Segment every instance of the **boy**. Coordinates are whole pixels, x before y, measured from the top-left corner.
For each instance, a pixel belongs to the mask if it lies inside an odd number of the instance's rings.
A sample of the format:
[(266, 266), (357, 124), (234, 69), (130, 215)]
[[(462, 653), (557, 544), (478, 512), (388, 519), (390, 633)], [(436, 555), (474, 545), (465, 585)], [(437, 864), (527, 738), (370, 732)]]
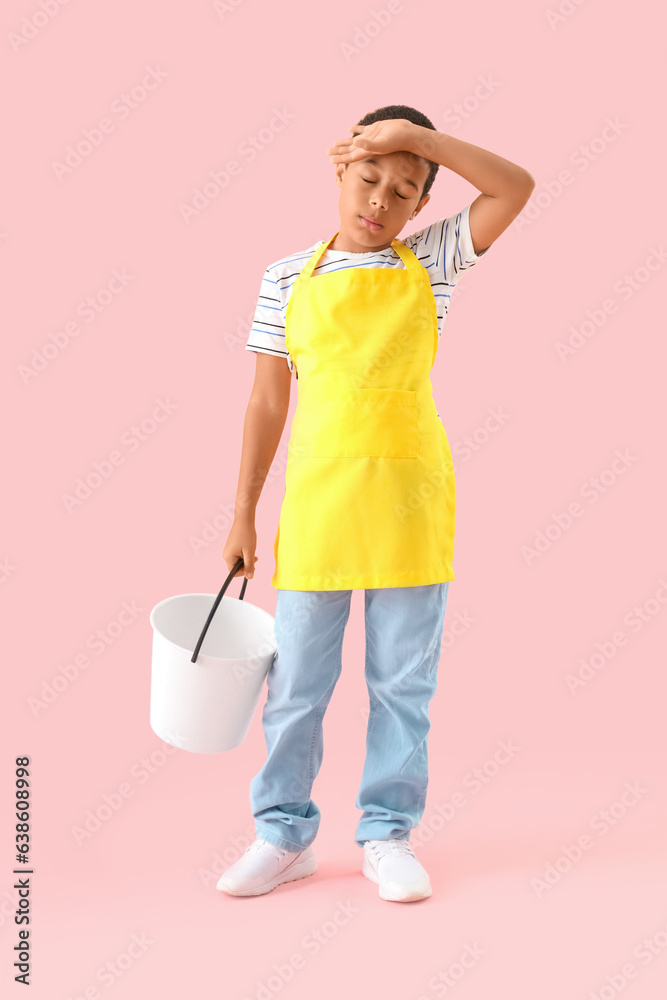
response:
[[(523, 209), (536, 182), (530, 173), (500, 156), (436, 131), (428, 117), (401, 104), (377, 109), (349, 130), (354, 134), (329, 148), (339, 194), (340, 229), (332, 237), (274, 263), (266, 271), (246, 349), (257, 352), (256, 375), (245, 418), (235, 517), (222, 553), (229, 570), (242, 554), (244, 576), (252, 579), (256, 560), (255, 508), (287, 420), (292, 374), (298, 379), (298, 405), (291, 425), (284, 497), (274, 546), (277, 652), (267, 678), (268, 694), (262, 717), (268, 757), (249, 787), (257, 839), (222, 875), (217, 887), (230, 895), (258, 895), (316, 872), (313, 847), (321, 813), (309, 796), (323, 758), (322, 720), (341, 670), (341, 652), (352, 589), (365, 589), (366, 675), (370, 704), (365, 763), (356, 806), (363, 811), (354, 840), (364, 851), (362, 873), (376, 884), (381, 899), (409, 902), (432, 895), (429, 877), (408, 843), (411, 830), (423, 816), (428, 777), (428, 708), (435, 691), (449, 581), (453, 580), (455, 485), (450, 447), (434, 403), (429, 375), (454, 285)], [(483, 192), (468, 207), (399, 241), (396, 236), (425, 207), (439, 164), (454, 170)]]

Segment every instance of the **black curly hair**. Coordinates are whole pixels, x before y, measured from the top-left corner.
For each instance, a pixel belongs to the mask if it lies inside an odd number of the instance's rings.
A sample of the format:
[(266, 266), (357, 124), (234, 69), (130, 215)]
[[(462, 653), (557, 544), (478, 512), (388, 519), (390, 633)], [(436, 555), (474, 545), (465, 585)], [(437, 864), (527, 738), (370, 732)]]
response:
[[(368, 125), (377, 121), (397, 118), (404, 119), (421, 126), (436, 131), (435, 126), (423, 113), (409, 106), (399, 105), (391, 105), (380, 108), (368, 113), (355, 124), (362, 126)], [(424, 158), (429, 165), (429, 172), (419, 199), (421, 201), (430, 190), (432, 186), (439, 167), (438, 163)]]

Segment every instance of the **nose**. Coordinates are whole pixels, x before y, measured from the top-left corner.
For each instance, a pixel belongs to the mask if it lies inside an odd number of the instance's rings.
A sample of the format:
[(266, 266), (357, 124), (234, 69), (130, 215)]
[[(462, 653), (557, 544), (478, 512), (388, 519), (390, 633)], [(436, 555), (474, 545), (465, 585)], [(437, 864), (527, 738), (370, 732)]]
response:
[(372, 205), (376, 208), (381, 207), (382, 209), (386, 209), (386, 198), (377, 189), (372, 192), (369, 200)]

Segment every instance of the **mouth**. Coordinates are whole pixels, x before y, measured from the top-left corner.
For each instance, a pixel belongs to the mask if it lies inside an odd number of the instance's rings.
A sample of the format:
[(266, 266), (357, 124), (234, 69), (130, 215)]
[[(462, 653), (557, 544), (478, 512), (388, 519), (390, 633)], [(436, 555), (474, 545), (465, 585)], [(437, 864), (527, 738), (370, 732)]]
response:
[(375, 220), (362, 216), (358, 216), (362, 224), (368, 229), (372, 231), (378, 231), (383, 228), (382, 224), (381, 224)]

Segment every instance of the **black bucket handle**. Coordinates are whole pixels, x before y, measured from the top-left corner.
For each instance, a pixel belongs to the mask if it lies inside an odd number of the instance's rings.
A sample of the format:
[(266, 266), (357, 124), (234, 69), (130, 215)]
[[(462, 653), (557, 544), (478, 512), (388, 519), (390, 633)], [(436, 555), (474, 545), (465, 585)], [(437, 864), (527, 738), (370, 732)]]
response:
[[(244, 565), (244, 561), (243, 556), (240, 556), (230, 572), (214, 602), (206, 622), (200, 635), (193, 654), (191, 658), (191, 662), (196, 662), (202, 643), (215, 613), (231, 581), (235, 576), (239, 568)], [(248, 577), (244, 577), (243, 584), (240, 593), (239, 599), (243, 599), (248, 581)]]

